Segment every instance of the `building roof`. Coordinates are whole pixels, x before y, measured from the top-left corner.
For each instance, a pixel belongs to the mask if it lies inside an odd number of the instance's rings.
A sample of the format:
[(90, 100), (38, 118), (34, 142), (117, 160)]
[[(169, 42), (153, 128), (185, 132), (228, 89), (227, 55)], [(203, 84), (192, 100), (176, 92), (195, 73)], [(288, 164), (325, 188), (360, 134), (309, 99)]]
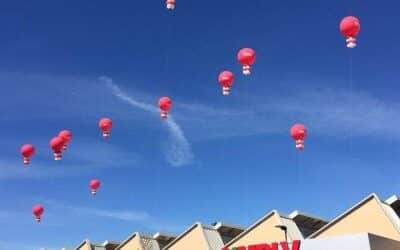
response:
[(398, 216), (400, 216), (400, 199), (395, 195), (392, 196), (386, 200), (386, 203), (391, 206)]
[(160, 248), (162, 249), (163, 248), (176, 238), (176, 235), (165, 233), (158, 232), (154, 234), (153, 237), (158, 243)]
[(89, 244), (90, 246), (90, 241), (87, 239), (86, 239), (80, 243), (80, 244), (73, 249), (77, 250), (85, 244)]
[[(400, 233), (400, 220), (398, 216), (397, 216), (395, 212), (389, 204), (385, 202), (382, 202), (379, 198), (375, 193), (372, 193), (361, 201), (340, 215), (324, 226), (319, 230), (309, 236), (309, 238), (314, 238), (321, 234), (323, 232), (330, 228), (347, 216), (352, 213), (372, 199), (374, 199), (377, 201), (385, 215), (389, 220), (392, 224), (395, 229)], [(392, 201), (394, 203), (393, 199), (388, 202)]]
[(139, 235), (139, 232), (135, 232), (132, 234), (119, 245), (116, 249), (117, 250), (121, 249), (124, 245), (125, 245), (131, 240), (135, 237)]
[(264, 222), (265, 221), (275, 215), (279, 216), (280, 220), (280, 224), (285, 226), (287, 228), (287, 232), (289, 236), (293, 239), (302, 239), (304, 238), (297, 226), (292, 219), (287, 216), (282, 215), (276, 210), (272, 210), (245, 230), (230, 241), (226, 244), (225, 245), (225, 246), (229, 246), (231, 245), (248, 234), (254, 229)]
[(210, 250), (219, 249), (221, 249), (224, 245), (222, 240), (218, 232), (214, 227), (210, 225), (206, 225), (199, 222), (197, 222), (191, 226), (181, 234), (178, 236), (162, 249), (164, 250), (168, 249), (172, 246), (191, 232), (195, 229), (195, 228), (200, 227), (201, 230)]
[(305, 238), (309, 236), (311, 234), (317, 231), (327, 224), (328, 224), (328, 221), (305, 213), (297, 210), (296, 210), (291, 213), (288, 217), (294, 221), (298, 227)]

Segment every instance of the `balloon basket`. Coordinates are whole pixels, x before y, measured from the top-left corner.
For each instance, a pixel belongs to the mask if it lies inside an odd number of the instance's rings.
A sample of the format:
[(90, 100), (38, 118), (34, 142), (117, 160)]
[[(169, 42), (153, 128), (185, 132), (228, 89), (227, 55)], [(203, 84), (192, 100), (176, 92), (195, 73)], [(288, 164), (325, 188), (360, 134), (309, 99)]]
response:
[(222, 90), (222, 94), (225, 95), (225, 96), (230, 94), (230, 87), (223, 87)]
[(347, 47), (350, 48), (355, 48), (357, 46), (357, 42), (356, 38), (352, 37), (350, 37), (346, 39)]
[(244, 65), (243, 68), (243, 74), (246, 75), (250, 75), (251, 73), (250, 66), (248, 65)]
[(168, 115), (168, 113), (164, 111), (162, 111), (160, 115), (161, 119), (167, 119)]

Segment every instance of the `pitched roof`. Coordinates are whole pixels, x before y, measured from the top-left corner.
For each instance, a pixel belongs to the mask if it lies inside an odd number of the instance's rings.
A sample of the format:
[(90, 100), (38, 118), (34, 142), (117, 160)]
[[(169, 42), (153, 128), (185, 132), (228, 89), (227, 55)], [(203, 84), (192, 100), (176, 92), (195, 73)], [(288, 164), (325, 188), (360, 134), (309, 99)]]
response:
[(84, 240), (76, 247), (73, 249), (77, 250), (85, 244), (86, 244), (86, 243), (90, 245), (90, 241), (87, 239)]
[(312, 215), (306, 214), (306, 213), (295, 210), (289, 216), (289, 218), (293, 220), (296, 224), (305, 238), (317, 231), (327, 224), (328, 224), (328, 221), (317, 217)]
[(139, 233), (137, 232), (135, 232), (132, 234), (119, 245), (116, 249), (117, 250), (121, 249), (123, 246), (127, 244), (130, 240), (139, 235)]
[(319, 230), (309, 236), (310, 239), (317, 237), (319, 235), (336, 224), (344, 218), (355, 211), (359, 208), (361, 207), (369, 201), (373, 199), (377, 201), (385, 215), (389, 220), (392, 224), (395, 229), (400, 233), (400, 220), (393, 209), (386, 203), (381, 201), (378, 196), (374, 193), (372, 193), (349, 209), (340, 215), (324, 226)]
[(180, 240), (187, 235), (196, 228), (200, 227), (201, 230), (210, 250), (216, 250), (222, 248), (223, 244), (223, 242), (217, 230), (212, 226), (203, 224), (199, 222), (197, 222), (191, 226), (181, 234), (178, 236), (162, 249), (168, 249)]
[(226, 244), (225, 245), (225, 246), (229, 246), (231, 245), (248, 234), (254, 229), (264, 222), (265, 221), (275, 215), (279, 216), (281, 224), (282, 224), (287, 227), (288, 231), (287, 231), (289, 236), (294, 239), (303, 239), (303, 236), (297, 226), (292, 219), (286, 216), (282, 215), (276, 210), (272, 210), (264, 216), (258, 220), (244, 231), (238, 235)]

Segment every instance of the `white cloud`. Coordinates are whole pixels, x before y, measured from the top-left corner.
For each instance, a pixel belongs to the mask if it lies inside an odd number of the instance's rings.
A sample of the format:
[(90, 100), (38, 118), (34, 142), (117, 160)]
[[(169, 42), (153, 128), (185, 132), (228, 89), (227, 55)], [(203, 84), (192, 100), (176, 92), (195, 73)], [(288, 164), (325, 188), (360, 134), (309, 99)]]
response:
[[(131, 152), (123, 148), (103, 142), (102, 139), (95, 140), (82, 137), (77, 140), (71, 141), (69, 148), (64, 153), (63, 160), (59, 162), (54, 161), (50, 150), (38, 150), (32, 159), (30, 165), (26, 166), (22, 164), (22, 159), (19, 155), (14, 158), (4, 158), (0, 159), (0, 179), (31, 179), (54, 178), (61, 178), (89, 174), (99, 170), (103, 170), (130, 167), (141, 167), (140, 158), (135, 152)], [(46, 144), (41, 145), (36, 145), (38, 149), (47, 148)], [(10, 143), (10, 139), (5, 142)], [(4, 144), (0, 142), (0, 146)]]
[(24, 250), (60, 250), (63, 248), (61, 247), (46, 247), (40, 246), (33, 244), (17, 242), (14, 242), (0, 241), (0, 250), (9, 250), (13, 249)]
[[(169, 134), (168, 142), (162, 145), (162, 149), (167, 161), (173, 166), (178, 167), (186, 165), (191, 163), (193, 159), (193, 155), (190, 144), (181, 128), (178, 124), (174, 119), (172, 115), (168, 115), (170, 116), (166, 122)], [(111, 89), (114, 95), (123, 101), (134, 107), (153, 114), (159, 115), (159, 111), (157, 107), (137, 100), (129, 96), (125, 93), (115, 84), (111, 78), (105, 77), (104, 76), (99, 78), (102, 81)]]
[(296, 122), (304, 123), (308, 127), (310, 135), (325, 136), (331, 136), (338, 139), (359, 136), (372, 136), (393, 139), (400, 139), (400, 130), (396, 129), (400, 121), (400, 105), (396, 103), (391, 103), (364, 92), (351, 92), (341, 89), (329, 89), (311, 90), (304, 88), (295, 92), (289, 91), (283, 96), (273, 96), (263, 97), (256, 94), (250, 97), (241, 96), (240, 102), (236, 107), (212, 106), (189, 103), (177, 103), (175, 115), (181, 122), (193, 139), (200, 140), (214, 139), (226, 137), (244, 136), (260, 134), (287, 134), (291, 126)]
[(145, 211), (140, 211), (132, 209), (130, 210), (106, 209), (101, 209), (82, 206), (65, 204), (57, 201), (50, 200), (46, 200), (44, 203), (46, 207), (52, 208), (54, 211), (58, 211), (62, 210), (65, 213), (74, 213), (80, 220), (84, 218), (89, 219), (92, 217), (102, 217), (100, 218), (115, 220), (132, 223), (137, 223), (146, 228), (157, 231), (164, 230), (176, 232), (182, 229), (180, 225), (173, 223), (165, 221), (159, 218), (157, 218)]

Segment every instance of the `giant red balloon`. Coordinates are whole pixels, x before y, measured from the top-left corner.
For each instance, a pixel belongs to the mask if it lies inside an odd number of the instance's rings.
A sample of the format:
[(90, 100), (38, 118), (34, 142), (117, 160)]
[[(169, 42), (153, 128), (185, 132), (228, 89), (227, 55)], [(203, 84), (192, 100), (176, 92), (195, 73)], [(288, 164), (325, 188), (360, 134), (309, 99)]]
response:
[(30, 163), (30, 158), (34, 155), (35, 151), (35, 149), (33, 145), (29, 144), (24, 144), (21, 148), (20, 150), (21, 154), (23, 157), (23, 163), (26, 165)]
[(65, 143), (64, 142), (63, 150), (66, 150), (69, 142), (71, 141), (72, 137), (72, 133), (68, 130), (63, 130), (57, 135), (62, 138), (63, 138)]
[(359, 19), (353, 16), (348, 16), (341, 20), (340, 27), (339, 27), (341, 32), (346, 38), (347, 48), (352, 48), (356, 47), (357, 43), (357, 39), (356, 38), (360, 31), (360, 23)]
[(247, 75), (251, 74), (251, 67), (254, 63), (256, 59), (256, 54), (254, 50), (250, 48), (242, 48), (238, 53), (237, 58), (239, 62), (242, 66), (243, 70), (243, 74)]
[(90, 185), (91, 193), (94, 195), (96, 195), (98, 188), (99, 190), (100, 185), (100, 181), (96, 179), (94, 179), (90, 181)]
[(57, 136), (57, 137), (52, 138), (50, 142), (50, 146), (52, 149), (54, 153), (54, 159), (57, 160), (61, 160), (62, 158), (62, 150), (64, 146), (65, 142), (65, 140), (61, 137)]
[(162, 119), (166, 119), (168, 117), (168, 113), (170, 110), (172, 106), (172, 100), (168, 97), (161, 97), (158, 102), (159, 110), (160, 108), (161, 113), (160, 115)]
[(222, 87), (222, 91), (223, 95), (229, 95), (231, 87), (234, 81), (234, 76), (232, 72), (230, 71), (224, 70), (226, 71), (221, 72), (218, 77), (218, 80)]
[(32, 208), (32, 212), (34, 216), (36, 221), (39, 223), (41, 221), (41, 217), (44, 212), (44, 207), (40, 205), (36, 205)]
[(305, 126), (301, 124), (296, 124), (291, 128), (290, 132), (291, 136), (295, 141), (297, 150), (303, 150), (304, 148), (304, 141), (307, 135), (307, 130)]
[(108, 139), (110, 137), (110, 133), (113, 124), (111, 119), (109, 118), (102, 118), (99, 122), (99, 128), (102, 130), (103, 134), (103, 138)]

